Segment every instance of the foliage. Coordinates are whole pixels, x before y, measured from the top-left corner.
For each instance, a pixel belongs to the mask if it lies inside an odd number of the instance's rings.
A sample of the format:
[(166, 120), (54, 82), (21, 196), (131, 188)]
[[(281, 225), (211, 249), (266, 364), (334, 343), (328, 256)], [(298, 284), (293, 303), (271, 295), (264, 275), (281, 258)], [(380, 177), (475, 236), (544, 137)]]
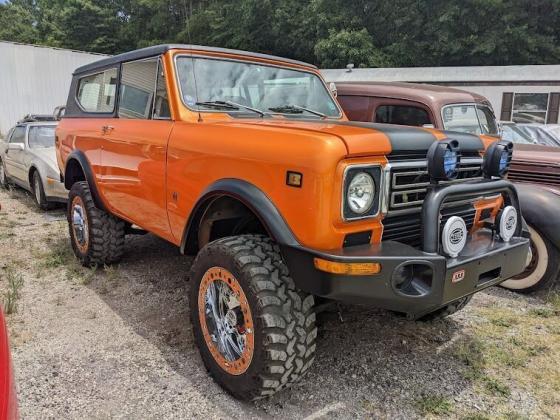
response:
[(181, 42), (257, 51), (308, 61), (323, 67), (343, 67), (351, 61), (356, 67), (395, 66), (548, 64), (560, 62), (560, 2), (556, 0), (474, 0), (467, 2), (458, 0), (300, 0), (12, 0), (0, 5), (0, 39), (106, 53), (116, 53), (164, 42)]

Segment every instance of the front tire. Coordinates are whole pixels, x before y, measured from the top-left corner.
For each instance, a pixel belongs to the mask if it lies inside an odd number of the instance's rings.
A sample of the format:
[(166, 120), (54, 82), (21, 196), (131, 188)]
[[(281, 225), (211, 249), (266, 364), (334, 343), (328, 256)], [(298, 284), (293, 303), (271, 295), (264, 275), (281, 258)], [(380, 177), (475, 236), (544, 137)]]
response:
[(529, 293), (544, 289), (550, 288), (558, 278), (560, 271), (560, 252), (548, 239), (532, 226), (527, 226), (531, 236), (530, 248), (531, 246), (531, 258), (524, 272), (502, 283), (501, 286), (508, 289), (523, 293)]
[(124, 249), (125, 223), (121, 220), (96, 207), (87, 182), (83, 181), (74, 184), (70, 190), (67, 211), (70, 238), (73, 250), (76, 256), (84, 266), (91, 266), (111, 264), (117, 262), (121, 259)]
[(276, 393), (299, 380), (312, 364), (316, 346), (315, 341), (317, 333), (313, 296), (297, 289), (280, 254), (278, 246), (270, 239), (260, 235), (245, 235), (220, 239), (205, 246), (200, 252), (193, 264), (191, 272), (190, 306), (194, 337), (205, 366), (217, 383), (238, 399), (252, 400)]
[(35, 170), (32, 177), (32, 190), (35, 201), (38, 207), (42, 210), (48, 210), (53, 208), (53, 204), (47, 201), (42, 182), (39, 172)]

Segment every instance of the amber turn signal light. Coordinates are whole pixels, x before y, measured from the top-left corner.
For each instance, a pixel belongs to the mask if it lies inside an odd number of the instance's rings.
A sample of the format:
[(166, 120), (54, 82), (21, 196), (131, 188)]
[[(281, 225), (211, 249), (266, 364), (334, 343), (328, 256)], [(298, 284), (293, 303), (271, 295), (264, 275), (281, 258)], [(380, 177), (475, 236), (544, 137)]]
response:
[(381, 270), (381, 264), (377, 263), (342, 263), (325, 260), (318, 258), (314, 258), (314, 264), (316, 269), (326, 272), (335, 274), (358, 275), (356, 276), (365, 275), (371, 275), (378, 274)]

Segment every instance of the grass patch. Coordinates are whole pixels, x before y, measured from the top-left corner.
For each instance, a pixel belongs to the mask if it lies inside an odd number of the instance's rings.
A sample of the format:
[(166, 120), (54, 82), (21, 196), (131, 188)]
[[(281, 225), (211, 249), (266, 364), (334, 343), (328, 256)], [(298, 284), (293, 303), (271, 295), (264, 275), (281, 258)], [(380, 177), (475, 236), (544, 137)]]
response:
[(7, 282), (7, 288), (4, 294), (2, 301), (5, 313), (10, 314), (17, 312), (18, 308), (18, 302), (21, 296), (20, 292), (23, 285), (23, 277), (21, 273), (17, 273), (13, 268), (8, 268), (5, 273), (5, 275)]
[(443, 415), (451, 413), (453, 409), (453, 405), (451, 401), (447, 398), (443, 396), (439, 395), (428, 395), (420, 398), (416, 401), (416, 406), (420, 412), (424, 415), (432, 414), (437, 415)]
[(494, 378), (486, 377), (484, 380), (484, 384), (487, 391), (494, 395), (504, 397), (509, 397), (511, 394), (511, 389), (505, 384)]

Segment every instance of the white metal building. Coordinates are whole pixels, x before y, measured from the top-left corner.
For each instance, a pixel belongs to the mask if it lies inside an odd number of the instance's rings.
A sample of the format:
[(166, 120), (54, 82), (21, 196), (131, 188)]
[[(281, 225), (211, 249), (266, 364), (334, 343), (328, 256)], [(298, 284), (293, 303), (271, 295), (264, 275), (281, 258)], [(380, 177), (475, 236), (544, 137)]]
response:
[(324, 76), (328, 82), (348, 82), (352, 83), (377, 82), (409, 82), (435, 84), (454, 87), (483, 95), (490, 101), (496, 113), (497, 118), (506, 121), (554, 123), (559, 123), (560, 93), (560, 65), (525, 65), (521, 66), (447, 67), (389, 68), (348, 69), (322, 70)]
[(38, 114), (51, 114), (56, 106), (65, 105), (73, 71), (80, 66), (102, 59), (104, 55), (47, 47), (22, 44), (0, 41), (0, 137), (6, 134), (15, 123), (24, 116), (31, 113)]

